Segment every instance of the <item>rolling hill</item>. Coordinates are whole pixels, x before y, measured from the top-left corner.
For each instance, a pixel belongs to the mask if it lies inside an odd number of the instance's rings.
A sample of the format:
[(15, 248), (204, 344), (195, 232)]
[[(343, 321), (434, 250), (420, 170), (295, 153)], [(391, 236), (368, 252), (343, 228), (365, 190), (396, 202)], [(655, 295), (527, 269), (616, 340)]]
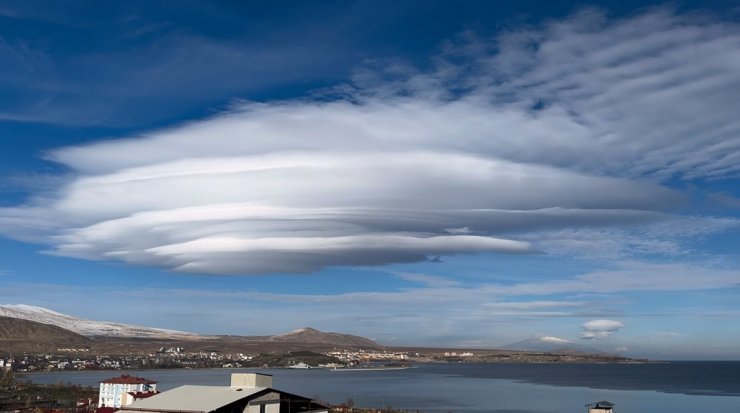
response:
[(277, 342), (283, 342), (312, 344), (331, 345), (337, 347), (366, 348), (381, 348), (379, 344), (369, 339), (362, 337), (353, 335), (329, 332), (323, 332), (309, 327), (305, 327), (288, 333), (278, 335), (270, 336), (268, 341)]
[(0, 316), (0, 349), (5, 352), (18, 351), (25, 351), (31, 349), (42, 351), (51, 350), (55, 350), (60, 347), (71, 348), (85, 348), (93, 344), (93, 340), (71, 331), (52, 325), (22, 319)]

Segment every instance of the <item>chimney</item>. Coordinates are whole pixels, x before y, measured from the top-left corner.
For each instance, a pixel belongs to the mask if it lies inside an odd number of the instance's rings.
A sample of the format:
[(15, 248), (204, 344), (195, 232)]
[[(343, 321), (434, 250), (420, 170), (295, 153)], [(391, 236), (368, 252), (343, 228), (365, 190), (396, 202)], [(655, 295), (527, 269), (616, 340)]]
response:
[(245, 387), (249, 388), (264, 387), (272, 387), (272, 376), (270, 375), (258, 373), (232, 373), (231, 378), (231, 387), (234, 388)]

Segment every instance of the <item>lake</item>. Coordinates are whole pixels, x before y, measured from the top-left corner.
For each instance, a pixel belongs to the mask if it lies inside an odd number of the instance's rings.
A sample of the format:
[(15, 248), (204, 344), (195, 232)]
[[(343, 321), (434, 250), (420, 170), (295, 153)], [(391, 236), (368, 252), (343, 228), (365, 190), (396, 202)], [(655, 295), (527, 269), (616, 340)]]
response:
[[(452, 412), (465, 413), (534, 413), (585, 412), (584, 404), (607, 399), (616, 404), (615, 413), (699, 413), (711, 411), (740, 412), (740, 362), (674, 362), (665, 364), (474, 364), (457, 363), (419, 364), (407, 370), (349, 371), (274, 369), (141, 370), (126, 372), (158, 381), (160, 391), (186, 384), (228, 385), (231, 372), (255, 371), (273, 375), (273, 387), (286, 391), (339, 404), (352, 397), (358, 407), (390, 407), (438, 413)], [(76, 384), (97, 386), (99, 381), (123, 373), (114, 371), (35, 373), (24, 376), (38, 383), (70, 382)]]

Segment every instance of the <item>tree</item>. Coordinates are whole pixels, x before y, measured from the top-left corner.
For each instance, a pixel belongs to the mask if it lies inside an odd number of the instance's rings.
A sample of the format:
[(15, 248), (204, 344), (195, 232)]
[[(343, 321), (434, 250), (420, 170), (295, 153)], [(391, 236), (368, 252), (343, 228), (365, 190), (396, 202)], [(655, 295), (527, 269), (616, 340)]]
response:
[(0, 388), (7, 388), (12, 387), (14, 386), (16, 382), (12, 370), (8, 369), (6, 369), (3, 374), (1, 379), (0, 380)]

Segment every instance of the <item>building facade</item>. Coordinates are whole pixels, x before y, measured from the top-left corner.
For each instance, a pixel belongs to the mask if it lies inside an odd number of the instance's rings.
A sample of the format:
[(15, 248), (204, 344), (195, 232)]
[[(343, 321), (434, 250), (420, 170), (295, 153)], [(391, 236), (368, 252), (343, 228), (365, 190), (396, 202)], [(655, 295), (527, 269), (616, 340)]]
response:
[(100, 382), (99, 393), (98, 407), (109, 407), (118, 408), (132, 403), (136, 399), (142, 398), (143, 395), (157, 394), (156, 385), (158, 382), (139, 377), (126, 375), (112, 378)]

